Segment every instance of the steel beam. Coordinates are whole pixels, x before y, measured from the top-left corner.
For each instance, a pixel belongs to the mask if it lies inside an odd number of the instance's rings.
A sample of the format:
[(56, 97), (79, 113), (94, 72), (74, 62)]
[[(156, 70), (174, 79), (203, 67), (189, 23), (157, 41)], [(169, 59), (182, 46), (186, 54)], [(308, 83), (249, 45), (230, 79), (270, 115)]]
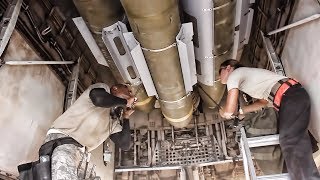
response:
[(241, 135), (240, 143), (243, 160), (243, 164), (245, 169), (245, 175), (247, 180), (249, 180), (249, 173), (251, 177), (251, 178), (255, 180), (256, 178), (256, 174), (252, 158), (248, 143), (245, 132), (244, 128), (242, 128), (240, 129)]
[(285, 72), (279, 57), (278, 56), (275, 51), (269, 38), (265, 37), (262, 31), (260, 31), (261, 36), (263, 41), (263, 44), (268, 56), (269, 60), (272, 65), (272, 68), (274, 72), (281, 75), (285, 75)]
[(286, 30), (289, 29), (293, 28), (294, 27), (299, 26), (306, 23), (310, 22), (319, 18), (320, 18), (320, 14), (315, 14), (311, 16), (306, 18), (293, 23), (280, 28), (272, 31), (268, 33), (268, 35), (272, 35)]
[(289, 180), (290, 178), (289, 179), (289, 174), (287, 173), (285, 173), (283, 174), (267, 175), (263, 176), (259, 176), (258, 175), (257, 180)]
[(72, 64), (75, 62), (73, 61), (6, 61), (5, 64), (8, 65), (42, 65), (57, 64)]
[(275, 145), (279, 144), (279, 136), (278, 134), (276, 135), (260, 136), (259, 137), (247, 138), (248, 144), (250, 148), (253, 147), (260, 147), (264, 146)]
[(4, 50), (7, 45), (15, 27), (20, 11), (22, 3), (22, 0), (13, 0), (8, 6), (6, 11), (0, 23), (0, 56), (1, 56)]

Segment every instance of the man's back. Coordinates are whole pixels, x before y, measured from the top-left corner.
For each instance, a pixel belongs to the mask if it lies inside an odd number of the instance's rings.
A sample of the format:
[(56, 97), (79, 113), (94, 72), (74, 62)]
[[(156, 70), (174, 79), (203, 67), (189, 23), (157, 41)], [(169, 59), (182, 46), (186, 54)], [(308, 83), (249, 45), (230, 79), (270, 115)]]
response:
[(89, 151), (90, 151), (100, 145), (104, 140), (108, 138), (110, 134), (118, 132), (122, 130), (122, 127), (116, 122), (111, 122), (110, 115), (110, 108), (99, 107), (95, 106), (89, 96), (90, 91), (94, 88), (104, 88), (107, 92), (111, 92), (109, 88), (106, 84), (99, 83), (90, 86), (87, 90), (82, 93), (82, 94), (72, 106), (65, 112), (59, 117), (55, 120), (52, 126), (53, 129), (56, 129), (69, 136), (73, 138), (81, 144), (87, 147)]
[(230, 75), (227, 82), (227, 86), (228, 90), (235, 88), (239, 89), (241, 91), (246, 93), (252, 97), (259, 99), (263, 99), (267, 100), (271, 90), (274, 84), (275, 84), (280, 80), (286, 78), (286, 77), (264, 69), (256, 68), (241, 67), (236, 69), (230, 74)]

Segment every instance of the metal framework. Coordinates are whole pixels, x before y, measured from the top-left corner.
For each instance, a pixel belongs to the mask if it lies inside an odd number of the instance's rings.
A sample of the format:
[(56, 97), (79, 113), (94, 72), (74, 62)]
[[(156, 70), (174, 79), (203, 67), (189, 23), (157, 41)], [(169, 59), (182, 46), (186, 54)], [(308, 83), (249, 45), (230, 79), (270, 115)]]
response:
[[(279, 174), (263, 176), (257, 176), (255, 170), (250, 149), (250, 148), (255, 147), (259, 147), (266, 146), (275, 145), (279, 144), (279, 135), (260, 136), (260, 137), (247, 138), (245, 132), (244, 128), (241, 128), (240, 131), (241, 134), (240, 145), (244, 168), (246, 180), (250, 180), (250, 179), (254, 180), (259, 179), (270, 179), (285, 180), (289, 179), (289, 177), (287, 173), (283, 174)], [(262, 31), (260, 31), (260, 34), (262, 38), (264, 47), (268, 56), (268, 61), (271, 65), (272, 66), (272, 70), (278, 74), (285, 75), (285, 73), (280, 59), (276, 53), (269, 38), (265, 37)]]
[[(198, 116), (200, 117), (194, 118), (194, 123), (183, 129), (176, 129), (164, 123), (162, 127), (155, 128), (154, 124), (149, 122), (152, 125), (148, 127), (133, 129), (132, 134), (134, 143), (131, 150), (127, 151), (118, 151), (115, 158), (117, 163), (115, 170), (116, 173), (139, 171), (146, 171), (163, 170), (187, 168), (199, 168), (211, 166), (219, 164), (230, 163), (234, 162), (236, 160), (241, 160), (240, 154), (231, 157), (230, 150), (235, 149), (239, 149), (235, 129), (229, 127), (228, 122), (225, 126), (225, 122), (216, 119), (217, 118), (211, 111), (211, 114), (206, 114), (206, 119), (201, 112)], [(215, 120), (213, 122), (211, 118)]]
[(285, 72), (280, 59), (276, 53), (269, 38), (265, 37), (262, 31), (260, 31), (260, 34), (263, 40), (263, 44), (266, 51), (269, 59), (269, 63), (271, 64), (272, 70), (278, 74), (283, 75), (285, 75)]
[(22, 0), (13, 0), (8, 6), (4, 15), (0, 23), (0, 56), (1, 56), (4, 50), (7, 45), (15, 27), (20, 11), (22, 3)]
[(244, 167), (246, 180), (251, 180), (268, 179), (287, 180), (289, 179), (289, 175), (287, 173), (281, 174), (270, 175), (262, 176), (257, 176), (255, 170), (250, 150), (251, 147), (258, 147), (272, 145), (279, 144), (279, 142), (278, 135), (263, 136), (256, 138), (247, 138), (245, 132), (244, 128), (240, 128), (241, 136), (240, 145), (243, 159), (243, 163)]

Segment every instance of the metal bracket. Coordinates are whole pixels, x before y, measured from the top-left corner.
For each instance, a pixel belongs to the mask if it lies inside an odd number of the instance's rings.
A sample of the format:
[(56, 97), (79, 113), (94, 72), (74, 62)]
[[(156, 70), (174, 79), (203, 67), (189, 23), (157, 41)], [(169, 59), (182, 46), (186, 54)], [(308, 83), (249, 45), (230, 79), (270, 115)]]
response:
[(201, 0), (202, 1), (190, 0), (183, 0), (182, 3), (184, 11), (191, 16), (198, 25), (200, 24), (202, 25), (197, 27), (197, 36), (193, 37), (194, 46), (194, 50), (196, 55), (196, 61), (198, 69), (197, 80), (203, 84), (209, 86), (213, 86), (215, 78), (214, 77), (215, 58), (212, 52), (214, 39), (213, 33), (214, 31), (214, 13), (212, 13), (213, 5), (213, 1)]
[(237, 57), (237, 55), (239, 47), (240, 30), (238, 30), (234, 32), (234, 42), (232, 52), (232, 59), (236, 59)]
[(235, 27), (240, 25), (242, 12), (242, 5), (243, 1), (241, 0), (237, 0), (236, 5), (236, 14), (235, 23)]
[(273, 145), (279, 144), (279, 135), (270, 135), (251, 138), (247, 138), (245, 132), (244, 128), (241, 128), (240, 131), (241, 135), (240, 144), (241, 152), (243, 160), (243, 164), (245, 173), (246, 180), (254, 179), (252, 180), (261, 179), (277, 179), (286, 180), (290, 179), (288, 173), (262, 176), (257, 176), (255, 170), (250, 150), (250, 147), (259, 147)]
[(76, 17), (78, 18), (73, 18), (73, 21), (78, 29), (83, 38), (87, 44), (90, 50), (94, 56), (98, 63), (103, 65), (109, 67), (109, 66), (101, 51), (93, 37), (85, 22), (82, 17)]
[(272, 65), (272, 70), (275, 72), (280, 75), (285, 75), (285, 72), (280, 60), (280, 59), (276, 53), (269, 38), (265, 37), (262, 31), (260, 31), (261, 36), (263, 40), (264, 47), (267, 53), (269, 60)]
[(192, 40), (193, 34), (193, 28), (192, 23), (184, 23), (181, 28), (176, 38), (179, 54), (180, 59), (180, 63), (182, 71), (186, 93), (193, 91), (193, 87), (192, 86), (197, 83), (196, 68), (195, 61), (194, 48)]
[(64, 109), (67, 110), (76, 100), (77, 91), (79, 75), (80, 67), (80, 57), (79, 60), (77, 64), (73, 67), (71, 78), (69, 82), (67, 91), (65, 97), (65, 104)]
[(248, 44), (251, 32), (253, 19), (254, 11), (252, 8), (249, 8), (248, 18), (247, 23), (245, 35), (245, 39), (244, 44)]
[(20, 11), (22, 3), (22, 0), (13, 0), (8, 6), (4, 15), (0, 23), (0, 56), (1, 56), (4, 50), (7, 45), (15, 27)]
[(138, 41), (134, 38), (134, 36), (132, 32), (128, 32), (123, 34), (127, 45), (130, 50), (131, 55), (137, 69), (137, 73), (138, 72), (148, 95), (149, 96), (156, 96), (158, 99), (158, 94), (154, 85), (153, 80), (150, 73), (144, 56), (140, 45)]
[(131, 56), (129, 47), (128, 47), (123, 34), (124, 33), (128, 32), (125, 24), (120, 21), (116, 23), (103, 29), (102, 34), (102, 38), (106, 46), (109, 51), (111, 56), (115, 63), (123, 79), (133, 85), (138, 85), (141, 83), (139, 75), (136, 67)]

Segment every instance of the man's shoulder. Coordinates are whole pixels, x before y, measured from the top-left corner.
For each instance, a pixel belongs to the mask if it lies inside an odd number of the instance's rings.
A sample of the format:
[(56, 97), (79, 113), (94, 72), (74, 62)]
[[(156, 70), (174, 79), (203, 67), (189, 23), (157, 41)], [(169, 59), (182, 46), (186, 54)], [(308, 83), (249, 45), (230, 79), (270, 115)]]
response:
[(236, 69), (231, 73), (229, 79), (230, 77), (233, 78), (239, 78), (243, 76), (244, 74), (245, 76), (246, 71), (247, 73), (250, 68), (245, 67), (241, 67)]
[(106, 90), (106, 92), (110, 93), (110, 89), (108, 85), (103, 83), (97, 83), (90, 85), (80, 96), (77, 100), (78, 101), (87, 101), (86, 99), (90, 98), (89, 97), (89, 93), (90, 95), (91, 90), (98, 88), (102, 88)]
[(241, 67), (236, 69), (232, 72), (231, 76), (233, 73), (233, 76), (251, 76), (252, 74), (273, 73), (273, 72), (266, 69), (259, 68), (249, 67)]
[(91, 90), (95, 88), (104, 88), (109, 94), (110, 92), (110, 88), (107, 84), (103, 83), (96, 83), (91, 85), (90, 85), (88, 89)]
[(227, 82), (227, 86), (230, 87), (239, 87), (239, 83), (240, 83), (245, 79), (253, 73), (250, 72), (255, 71), (253, 70), (257, 68), (245, 67), (240, 67), (236, 69), (229, 75)]

